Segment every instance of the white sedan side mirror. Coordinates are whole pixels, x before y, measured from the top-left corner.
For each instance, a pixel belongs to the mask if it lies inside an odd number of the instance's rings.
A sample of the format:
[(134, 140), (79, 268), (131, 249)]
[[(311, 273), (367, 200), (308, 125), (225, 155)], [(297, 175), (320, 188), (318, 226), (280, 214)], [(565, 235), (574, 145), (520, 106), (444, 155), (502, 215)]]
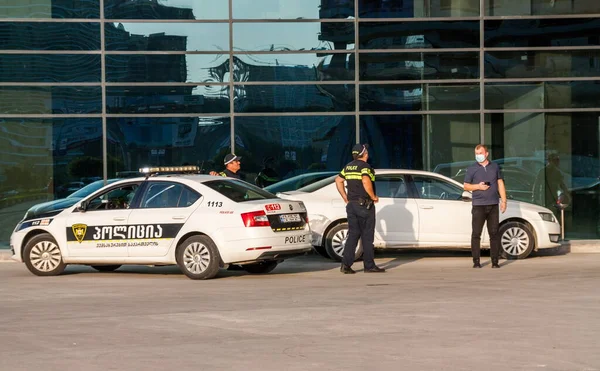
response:
[(463, 191), (462, 195), (462, 199), (465, 201), (470, 201), (472, 200), (472, 196), (471, 192), (467, 191)]

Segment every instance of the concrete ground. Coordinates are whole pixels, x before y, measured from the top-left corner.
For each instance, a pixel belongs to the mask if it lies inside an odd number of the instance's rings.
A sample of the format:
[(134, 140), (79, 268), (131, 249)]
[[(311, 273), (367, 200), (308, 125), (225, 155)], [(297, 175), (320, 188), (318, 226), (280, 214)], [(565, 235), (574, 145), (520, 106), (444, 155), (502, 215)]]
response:
[(600, 332), (600, 254), (539, 255), (522, 261), (503, 261), (501, 270), (491, 269), (486, 258), (484, 269), (472, 269), (468, 253), (411, 253), (378, 254), (378, 264), (389, 269), (386, 274), (341, 275), (336, 264), (314, 255), (288, 260), (267, 276), (253, 276), (235, 271), (222, 271), (218, 278), (208, 281), (190, 281), (174, 267), (124, 267), (114, 273), (97, 273), (89, 267), (69, 267), (63, 276), (45, 278), (32, 276), (21, 263), (0, 263), (0, 370), (321, 370), (600, 370), (599, 336)]

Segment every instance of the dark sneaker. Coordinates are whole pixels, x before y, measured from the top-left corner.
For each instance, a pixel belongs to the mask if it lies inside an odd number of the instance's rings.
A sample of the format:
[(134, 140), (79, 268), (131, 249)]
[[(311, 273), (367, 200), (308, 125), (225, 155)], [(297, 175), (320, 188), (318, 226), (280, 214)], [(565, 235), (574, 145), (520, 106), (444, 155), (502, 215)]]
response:
[(376, 266), (374, 267), (369, 269), (365, 269), (364, 272), (365, 273), (384, 273), (386, 270), (383, 268), (381, 268)]
[(353, 274), (357, 273), (350, 267), (345, 265), (342, 265), (340, 269), (340, 273), (341, 272), (345, 274)]

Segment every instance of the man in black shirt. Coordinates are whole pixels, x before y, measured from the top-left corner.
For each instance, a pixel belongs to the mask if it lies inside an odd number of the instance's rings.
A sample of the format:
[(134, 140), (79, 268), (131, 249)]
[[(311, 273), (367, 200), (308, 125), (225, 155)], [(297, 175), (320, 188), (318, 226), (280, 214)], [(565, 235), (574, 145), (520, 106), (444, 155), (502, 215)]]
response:
[(212, 171), (209, 173), (210, 175), (228, 177), (238, 179), (242, 179), (241, 174), (239, 173), (241, 166), (241, 161), (242, 157), (231, 153), (225, 156), (224, 161), (225, 169), (218, 173), (216, 171)]
[[(349, 230), (344, 249), (342, 263), (340, 271), (345, 274), (354, 274), (355, 272), (351, 267), (355, 259), (355, 252), (359, 239), (362, 239), (364, 267), (364, 273), (378, 273), (385, 272), (385, 269), (376, 266), (374, 260), (374, 248), (375, 208), (373, 204), (378, 202), (374, 186), (375, 172), (367, 162), (369, 156), (367, 146), (362, 144), (356, 144), (352, 149), (353, 160), (344, 167), (336, 179), (336, 187), (346, 204), (347, 217)], [(346, 181), (348, 191), (347, 194), (344, 185)]]

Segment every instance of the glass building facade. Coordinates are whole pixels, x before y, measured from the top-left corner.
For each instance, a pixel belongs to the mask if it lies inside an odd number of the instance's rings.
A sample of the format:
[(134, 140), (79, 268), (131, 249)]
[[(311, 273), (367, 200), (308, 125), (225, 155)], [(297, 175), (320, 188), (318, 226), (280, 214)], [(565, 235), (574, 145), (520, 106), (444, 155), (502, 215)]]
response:
[(503, 164), (509, 197), (550, 206), (551, 200), (537, 194), (550, 180), (545, 171), (548, 157), (559, 158), (558, 167), (571, 196), (564, 229), (568, 239), (600, 239), (600, 2), (587, 0), (29, 0), (0, 1), (0, 216), (0, 246), (6, 246), (12, 229), (31, 205), (63, 197), (93, 181), (128, 176), (144, 165), (200, 165), (204, 171), (221, 169), (223, 156), (231, 151), (243, 157), (242, 169), (251, 183), (269, 156), (280, 179), (319, 170), (339, 170), (350, 158), (350, 147), (357, 142), (369, 143), (374, 167), (433, 170), (461, 181), (467, 164), (473, 161), (473, 147), (481, 141), (489, 146), (492, 158)]

